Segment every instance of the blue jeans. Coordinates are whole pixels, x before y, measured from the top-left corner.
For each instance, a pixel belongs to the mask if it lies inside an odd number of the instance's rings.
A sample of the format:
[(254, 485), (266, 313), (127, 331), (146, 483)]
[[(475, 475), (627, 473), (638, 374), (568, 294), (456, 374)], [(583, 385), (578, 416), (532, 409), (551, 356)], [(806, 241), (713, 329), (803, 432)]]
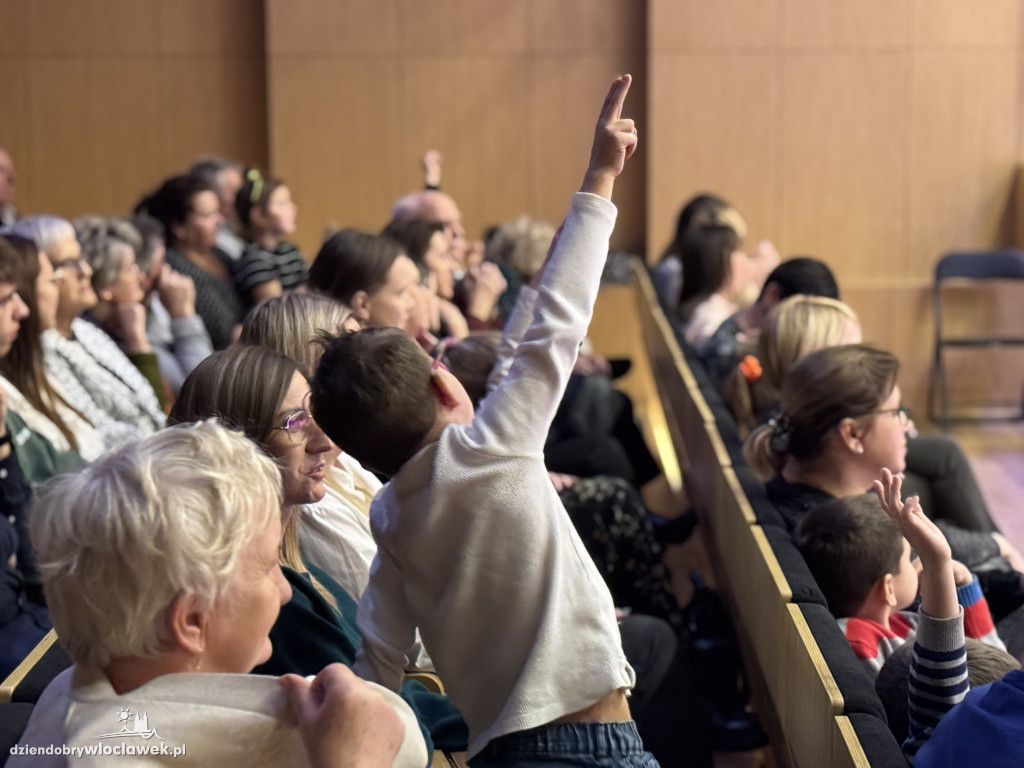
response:
[(548, 768), (553, 767), (576, 768), (587, 766), (598, 768), (660, 768), (657, 760), (645, 750), (633, 721), (612, 723), (573, 723), (551, 724), (502, 736), (491, 741), (470, 763), (471, 768)]

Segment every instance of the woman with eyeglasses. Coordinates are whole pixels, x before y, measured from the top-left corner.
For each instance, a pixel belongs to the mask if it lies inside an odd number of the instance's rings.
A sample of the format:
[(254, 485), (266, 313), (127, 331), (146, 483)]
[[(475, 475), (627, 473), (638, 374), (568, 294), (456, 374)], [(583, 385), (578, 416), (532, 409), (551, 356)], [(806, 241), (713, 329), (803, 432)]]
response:
[(298, 208), (292, 199), (289, 188), (281, 181), (263, 175), (254, 167), (246, 172), (244, 182), (235, 199), (235, 205), (246, 246), (241, 258), (233, 267), (236, 288), (248, 305), (252, 306), (262, 301), (302, 287), (305, 283), (308, 270), (306, 260), (297, 247), (285, 239), (295, 233)]
[[(254, 671), (263, 674), (314, 674), (335, 661), (351, 667), (362, 638), (356, 625), (356, 600), (323, 569), (301, 557), (299, 532), (303, 506), (323, 500), (329, 465), (337, 450), (312, 419), (308, 410), (309, 385), (295, 361), (263, 347), (236, 345), (208, 357), (187, 378), (168, 418), (172, 423), (195, 422), (213, 417), (240, 430), (276, 461), (281, 473), (284, 503), (281, 566), (293, 592), (270, 633), (274, 655)], [(407, 683), (403, 693), (438, 748), (454, 751), (465, 749), (467, 736), (462, 719), (446, 698), (431, 694), (417, 684)]]
[(58, 287), (58, 299), (52, 327), (48, 327), (47, 311), (40, 311), (41, 336), (46, 378), (50, 385), (69, 406), (103, 435), (103, 446), (98, 450), (81, 446), (84, 457), (90, 460), (104, 450), (129, 439), (149, 434), (164, 425), (164, 415), (153, 387), (105, 332), (83, 318), (84, 314), (96, 306), (98, 299), (92, 284), (93, 270), (82, 252), (73, 226), (66, 220), (51, 216), (41, 216), (20, 220), (8, 232), (30, 239), (47, 258), (53, 271), (50, 279)]
[(145, 198), (136, 206), (135, 213), (148, 215), (158, 220), (164, 227), (167, 247), (166, 261), (174, 270), (191, 278), (196, 290), (195, 311), (202, 318), (215, 349), (223, 349), (229, 345), (237, 333), (246, 309), (235, 289), (228, 258), (216, 248), (218, 231), (223, 220), (217, 194), (207, 182), (190, 176), (176, 176), (167, 180), (152, 194)]
[[(861, 344), (829, 347), (810, 353), (793, 366), (781, 383), (777, 410), (771, 419), (751, 432), (743, 448), (746, 459), (767, 481), (768, 496), (781, 512), (791, 532), (810, 509), (829, 500), (865, 493), (884, 467), (896, 475), (907, 470), (908, 434), (914, 426), (902, 402), (897, 377), (900, 364), (892, 354)], [(1020, 554), (999, 533), (967, 530), (942, 522), (955, 557), (970, 568), (986, 567), (1003, 557), (1015, 570), (1022, 570)]]

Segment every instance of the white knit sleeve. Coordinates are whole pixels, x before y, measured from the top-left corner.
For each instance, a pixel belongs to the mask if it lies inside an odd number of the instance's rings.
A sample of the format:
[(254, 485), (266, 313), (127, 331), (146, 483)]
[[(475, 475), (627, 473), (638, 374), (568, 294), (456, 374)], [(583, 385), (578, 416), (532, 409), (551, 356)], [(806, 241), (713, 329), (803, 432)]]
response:
[(371, 568), (369, 582), (359, 604), (356, 622), (364, 637), (352, 669), (361, 677), (396, 692), (400, 691), (405, 670), (409, 665), (409, 658), (415, 642), (415, 624), (407, 607), (403, 585), (404, 580), (399, 566), (384, 548), (379, 548)]

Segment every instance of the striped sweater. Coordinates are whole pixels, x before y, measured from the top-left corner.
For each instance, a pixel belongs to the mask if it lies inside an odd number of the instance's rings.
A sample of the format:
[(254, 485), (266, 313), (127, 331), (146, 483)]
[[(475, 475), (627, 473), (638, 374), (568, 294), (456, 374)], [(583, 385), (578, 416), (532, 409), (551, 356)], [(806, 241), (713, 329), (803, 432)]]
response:
[[(839, 619), (838, 624), (857, 656), (864, 663), (873, 681), (877, 677), (887, 659), (902, 645), (914, 642), (921, 618), (919, 612), (901, 611), (891, 614), (888, 627), (869, 619), (854, 617)], [(982, 593), (979, 582), (976, 577), (971, 583), (957, 589), (958, 601), (964, 610), (963, 625), (967, 636), (977, 639), (1002, 650), (1006, 650), (995, 629), (987, 603)]]

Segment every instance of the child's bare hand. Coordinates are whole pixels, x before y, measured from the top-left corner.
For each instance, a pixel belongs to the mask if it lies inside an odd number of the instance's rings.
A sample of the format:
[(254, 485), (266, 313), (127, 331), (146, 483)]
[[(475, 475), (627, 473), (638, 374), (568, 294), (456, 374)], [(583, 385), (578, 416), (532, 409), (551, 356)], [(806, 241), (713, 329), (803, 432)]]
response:
[(951, 562), (951, 553), (949, 545), (939, 528), (925, 516), (916, 496), (910, 497), (904, 503), (901, 499), (902, 478), (898, 475), (894, 476), (888, 469), (882, 469), (882, 479), (874, 481), (874, 488), (882, 507), (899, 528), (902, 534), (921, 558), (924, 568), (937, 568)]
[(597, 194), (610, 199), (615, 179), (622, 171), (626, 161), (635, 151), (638, 138), (634, 120), (621, 118), (623, 105), (631, 83), (631, 77), (627, 73), (613, 82), (604, 102), (597, 124), (590, 163), (581, 191)]

